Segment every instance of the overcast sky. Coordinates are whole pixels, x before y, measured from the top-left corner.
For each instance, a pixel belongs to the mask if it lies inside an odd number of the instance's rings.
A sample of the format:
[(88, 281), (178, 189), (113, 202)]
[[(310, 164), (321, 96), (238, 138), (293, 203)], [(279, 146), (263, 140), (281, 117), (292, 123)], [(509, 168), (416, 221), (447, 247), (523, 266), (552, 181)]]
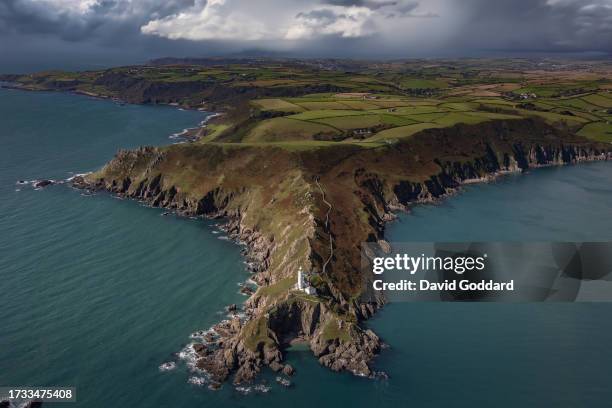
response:
[(521, 55), (582, 53), (607, 54), (612, 53), (612, 0), (269, 0), (0, 0), (0, 70), (57, 67), (85, 67), (134, 63), (161, 56), (199, 56), (262, 52), (279, 55), (366, 58), (477, 56), (484, 55)]

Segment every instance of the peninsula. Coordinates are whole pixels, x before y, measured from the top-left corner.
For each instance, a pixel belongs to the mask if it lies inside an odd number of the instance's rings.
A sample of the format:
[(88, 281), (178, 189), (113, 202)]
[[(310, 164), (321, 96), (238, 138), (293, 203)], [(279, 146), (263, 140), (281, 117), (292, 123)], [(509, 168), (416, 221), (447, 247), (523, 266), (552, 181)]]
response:
[(236, 384), (251, 381), (264, 366), (290, 373), (292, 369), (284, 363), (284, 348), (293, 341), (306, 341), (321, 364), (335, 371), (345, 370), (361, 376), (375, 376), (370, 363), (383, 344), (378, 335), (362, 326), (386, 301), (371, 289), (371, 277), (361, 273), (360, 242), (377, 242), (384, 247), (385, 224), (412, 204), (435, 201), (456, 191), (464, 183), (487, 180), (501, 174), (538, 167), (612, 158), (612, 63), (545, 60), (424, 60), (388, 61), (228, 59), (165, 59), (144, 65), (83, 72), (46, 72), (28, 75), (3, 75), (0, 80), (20, 89), (65, 91), (130, 103), (165, 104), (220, 114), (192, 133), (188, 143), (118, 152), (107, 165), (95, 172), (72, 180), (78, 188), (107, 191), (187, 215), (222, 218), (228, 234), (247, 245), (253, 280), (259, 285), (243, 307), (245, 316), (215, 326), (215, 334), (194, 346), (198, 367), (208, 372), (217, 385), (231, 377)]

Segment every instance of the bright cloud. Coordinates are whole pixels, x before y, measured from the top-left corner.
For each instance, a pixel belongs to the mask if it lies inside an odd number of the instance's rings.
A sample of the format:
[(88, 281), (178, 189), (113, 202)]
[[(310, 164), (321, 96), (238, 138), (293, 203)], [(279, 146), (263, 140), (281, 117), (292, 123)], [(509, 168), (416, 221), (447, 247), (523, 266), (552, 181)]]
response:
[(300, 13), (296, 16), (293, 24), (285, 33), (284, 38), (290, 40), (310, 39), (318, 36), (331, 35), (336, 35), (343, 38), (352, 38), (361, 37), (375, 33), (375, 24), (372, 19), (375, 12), (369, 8), (363, 7), (353, 7), (345, 8), (335, 7), (331, 8), (316, 9), (309, 12)]
[(58, 12), (78, 13), (81, 14), (85, 13), (91, 10), (94, 5), (98, 4), (98, 0), (32, 0), (33, 4), (40, 7)]
[(272, 36), (270, 30), (265, 23), (242, 11), (233, 0), (197, 0), (193, 6), (176, 14), (157, 19), (153, 19), (141, 27), (142, 33), (155, 35), (172, 39), (205, 40), (260, 40)]
[(355, 38), (368, 36), (380, 31), (385, 19), (394, 18), (431, 17), (432, 13), (422, 13), (418, 15), (412, 12), (418, 8), (418, 3), (402, 0), (398, 1), (368, 0), (355, 1), (331, 0), (308, 4), (300, 1), (272, 2), (274, 1), (251, 2), (236, 0), (196, 0), (194, 5), (175, 14), (152, 20), (140, 28), (142, 33), (173, 39), (204, 40), (235, 40), (239, 41), (258, 40), (293, 40), (312, 39), (328, 36), (335, 36), (341, 38)]

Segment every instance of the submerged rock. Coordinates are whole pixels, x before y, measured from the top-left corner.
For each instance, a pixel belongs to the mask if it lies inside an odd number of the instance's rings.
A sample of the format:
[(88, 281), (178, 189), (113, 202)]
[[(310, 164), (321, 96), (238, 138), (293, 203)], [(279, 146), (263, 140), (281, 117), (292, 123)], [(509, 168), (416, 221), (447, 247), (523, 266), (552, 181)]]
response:
[(164, 362), (166, 363), (162, 363), (159, 367), (159, 371), (164, 372), (174, 370), (176, 367), (176, 363), (174, 362)]
[(47, 186), (55, 184), (56, 183), (52, 180), (45, 179), (41, 180), (38, 180), (34, 181), (33, 186), (35, 188), (43, 188)]
[(284, 375), (291, 376), (295, 373), (295, 370), (291, 365), (287, 364), (286, 364), (283, 369), (282, 371)]

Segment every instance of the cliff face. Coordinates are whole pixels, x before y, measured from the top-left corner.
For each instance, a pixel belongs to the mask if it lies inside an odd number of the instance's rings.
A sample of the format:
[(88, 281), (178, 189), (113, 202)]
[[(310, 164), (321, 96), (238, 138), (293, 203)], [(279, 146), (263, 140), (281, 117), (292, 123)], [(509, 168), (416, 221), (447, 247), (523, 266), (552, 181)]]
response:
[[(199, 368), (207, 370), (218, 383), (235, 373), (234, 382), (250, 381), (264, 364), (276, 370), (283, 369), (283, 347), (296, 339), (307, 342), (320, 363), (334, 370), (348, 370), (359, 375), (375, 375), (368, 364), (381, 347), (381, 341), (372, 331), (363, 329), (359, 323), (373, 314), (385, 301), (370, 289), (368, 277), (360, 271), (360, 242), (383, 240), (385, 223), (395, 218), (394, 212), (410, 204), (435, 200), (455, 191), (463, 183), (487, 178), (500, 173), (553, 164), (566, 164), (609, 157), (609, 145), (595, 144), (533, 120), (512, 120), (424, 131), (407, 140), (381, 148), (365, 149), (346, 144), (309, 150), (291, 151), (276, 147), (250, 147), (238, 145), (186, 144), (119, 152), (113, 160), (96, 173), (75, 179), (75, 186), (108, 191), (192, 216), (223, 217), (227, 222), (225, 227), (231, 236), (246, 243), (254, 281), (261, 285), (245, 304), (245, 317), (219, 323), (212, 334), (194, 346)], [(317, 288), (317, 297), (293, 290), (299, 266), (314, 273), (310, 283)]]

